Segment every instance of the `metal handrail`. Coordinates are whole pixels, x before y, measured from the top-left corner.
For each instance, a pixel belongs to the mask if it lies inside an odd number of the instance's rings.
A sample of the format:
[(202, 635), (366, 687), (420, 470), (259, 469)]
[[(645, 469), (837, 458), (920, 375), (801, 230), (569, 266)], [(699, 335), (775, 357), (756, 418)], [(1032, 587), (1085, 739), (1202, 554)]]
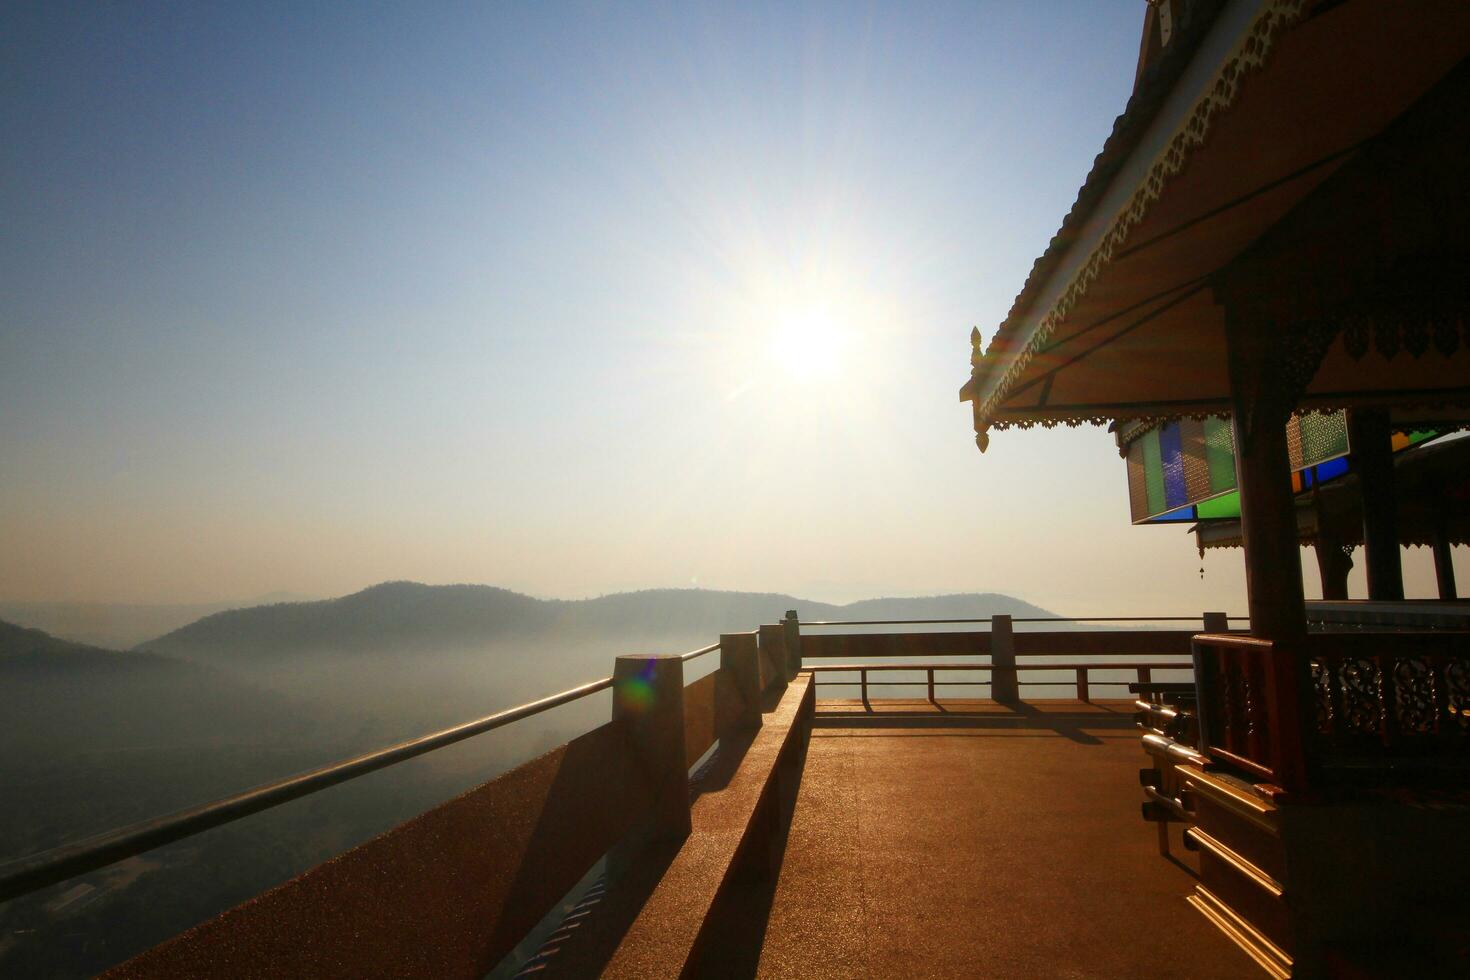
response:
[[(1011, 618), (1012, 623), (1073, 622), (1080, 623), (1105, 622), (1202, 622), (1201, 616), (1104, 616), (1100, 617), (1041, 617)], [(921, 619), (899, 620), (843, 621), (800, 621), (799, 626), (852, 626), (885, 625), (952, 624), (992, 623), (993, 617), (968, 619)], [(1231, 615), (1224, 617), (1229, 621), (1245, 621), (1249, 616)]]
[[(463, 724), (273, 782), (205, 804), (135, 824), (0, 865), (0, 902), (7, 901), (108, 865), (435, 750), (613, 687), (613, 677), (606, 677)], [(685, 660), (709, 652), (709, 648), (684, 655)]]
[(682, 662), (689, 662), (696, 658), (720, 649), (720, 643), (717, 642), (708, 646), (685, 653), (679, 656)]

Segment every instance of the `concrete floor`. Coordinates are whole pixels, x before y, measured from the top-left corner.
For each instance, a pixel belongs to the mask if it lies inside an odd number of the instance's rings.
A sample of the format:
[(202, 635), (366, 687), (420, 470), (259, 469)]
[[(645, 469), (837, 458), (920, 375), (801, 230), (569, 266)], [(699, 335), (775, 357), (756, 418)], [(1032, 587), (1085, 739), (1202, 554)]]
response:
[[(822, 701), (818, 710), (780, 873), (764, 918), (757, 974), (772, 977), (1255, 977), (1260, 969), (1183, 901), (1195, 884), (1187, 868), (1159, 857), (1154, 827), (1141, 821), (1137, 770), (1146, 764), (1128, 703), (1039, 702), (1018, 711), (987, 702), (874, 701), (871, 711), (860, 702)], [(1192, 868), (1194, 857), (1181, 850), (1175, 829), (1174, 851)]]

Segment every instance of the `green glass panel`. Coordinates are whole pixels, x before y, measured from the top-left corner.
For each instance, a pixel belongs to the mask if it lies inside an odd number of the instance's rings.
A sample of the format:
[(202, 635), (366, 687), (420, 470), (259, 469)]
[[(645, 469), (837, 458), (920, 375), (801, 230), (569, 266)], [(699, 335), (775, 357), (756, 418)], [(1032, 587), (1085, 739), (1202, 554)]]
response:
[(1197, 504), (1196, 508), (1199, 519), (1236, 518), (1240, 517), (1240, 505), (1239, 492), (1235, 491)]
[(1439, 434), (1436, 430), (1419, 430), (1408, 433), (1408, 439), (1411, 446), (1435, 437)]
[(1229, 420), (1216, 417), (1207, 417), (1204, 421), (1204, 439), (1211, 491), (1217, 493), (1235, 488), (1236, 484), (1234, 464), (1233, 440)]
[(1158, 429), (1154, 429), (1145, 434), (1141, 440), (1143, 453), (1143, 466), (1146, 483), (1148, 510), (1149, 515), (1155, 515), (1166, 509), (1163, 473)]

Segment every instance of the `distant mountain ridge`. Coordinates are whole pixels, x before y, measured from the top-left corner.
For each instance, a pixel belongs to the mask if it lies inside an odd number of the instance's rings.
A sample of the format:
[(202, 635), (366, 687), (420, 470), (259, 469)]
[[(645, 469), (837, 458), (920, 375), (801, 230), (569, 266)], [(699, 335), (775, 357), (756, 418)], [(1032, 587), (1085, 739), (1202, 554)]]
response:
[(129, 603), (53, 601), (44, 602), (0, 600), (0, 620), (44, 631), (55, 637), (108, 649), (126, 649), (195, 621), (209, 614), (230, 609), (292, 601), (307, 601), (317, 597), (284, 592), (275, 592), (244, 600), (201, 603), (145, 604)]
[(981, 618), (997, 614), (1044, 617), (1056, 614), (1013, 597), (991, 592), (912, 598), (875, 598), (842, 605), (823, 603), (782, 594), (688, 589), (654, 589), (581, 600), (538, 599), (497, 587), (478, 585), (427, 585), (411, 582), (386, 582), (337, 599), (269, 605), (216, 613), (140, 645), (136, 649), (178, 656), (222, 661), (263, 655), (283, 658), (310, 651), (357, 652), (408, 651), (557, 633), (573, 637), (600, 634), (635, 637), (658, 637), (699, 633), (710, 637), (778, 620), (790, 608), (807, 620), (864, 619)]
[(57, 668), (71, 670), (79, 668), (114, 670), (167, 669), (174, 667), (191, 672), (200, 670), (198, 666), (147, 652), (125, 652), (106, 649), (56, 638), (43, 631), (0, 621), (0, 670), (11, 672), (26, 670), (48, 671)]
[(46, 746), (54, 753), (59, 746), (80, 743), (117, 748), (129, 744), (166, 742), (184, 732), (192, 741), (258, 739), (261, 732), (280, 732), (295, 725), (298, 706), (277, 693), (264, 691), (208, 664), (148, 652), (110, 650), (58, 639), (44, 632), (0, 621), (0, 730), (7, 749), (23, 744)]

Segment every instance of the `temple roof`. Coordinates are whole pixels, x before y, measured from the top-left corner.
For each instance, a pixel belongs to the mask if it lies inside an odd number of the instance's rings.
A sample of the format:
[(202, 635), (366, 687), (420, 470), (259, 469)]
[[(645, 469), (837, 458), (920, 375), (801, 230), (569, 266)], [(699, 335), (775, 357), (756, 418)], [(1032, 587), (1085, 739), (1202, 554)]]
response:
[[(961, 399), (972, 402), (977, 440), (985, 448), (988, 428), (1219, 414), (1229, 407), (1221, 293), (1262, 305), (1255, 313), (1292, 322), (1331, 320), (1340, 327), (1301, 404), (1308, 409), (1360, 404), (1413, 404), (1452, 416), (1470, 401), (1467, 352), (1454, 311), (1463, 310), (1467, 264), (1443, 243), (1452, 222), (1409, 199), (1418, 194), (1458, 215), (1467, 198), (1457, 166), (1470, 144), (1465, 56), (1470, 50), (1470, 5), (1442, 3), (1409, 10), (1384, 0), (1315, 5), (1299, 0), (1202, 5), (1171, 46), (1177, 49), (1151, 65), (1065, 221), (983, 355), (976, 349)], [(1392, 240), (1365, 242), (1361, 213), (1372, 213), (1374, 232)], [(1403, 255), (1432, 256), (1406, 270)]]

